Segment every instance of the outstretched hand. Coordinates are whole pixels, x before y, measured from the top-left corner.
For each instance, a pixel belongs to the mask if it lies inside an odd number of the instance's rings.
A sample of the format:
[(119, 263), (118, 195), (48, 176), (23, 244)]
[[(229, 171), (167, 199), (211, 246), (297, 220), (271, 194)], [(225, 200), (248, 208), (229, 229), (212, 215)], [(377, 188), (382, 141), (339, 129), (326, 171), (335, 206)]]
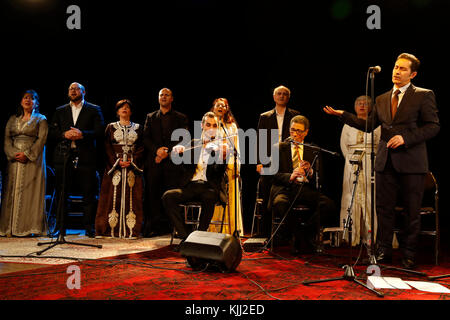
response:
[(325, 113), (329, 114), (330, 115), (339, 116), (343, 116), (341, 115), (345, 112), (342, 110), (336, 110), (329, 106), (325, 106), (323, 109)]

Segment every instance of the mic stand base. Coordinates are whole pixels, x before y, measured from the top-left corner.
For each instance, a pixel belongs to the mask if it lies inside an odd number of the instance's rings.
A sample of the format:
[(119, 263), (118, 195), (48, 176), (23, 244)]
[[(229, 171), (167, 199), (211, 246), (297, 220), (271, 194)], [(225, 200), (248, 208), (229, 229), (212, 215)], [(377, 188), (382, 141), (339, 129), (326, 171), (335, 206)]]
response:
[(450, 277), (450, 274), (446, 274), (446, 275), (433, 276), (429, 276), (428, 279), (431, 280), (435, 280), (445, 278)]
[(369, 287), (361, 281), (357, 280), (354, 271), (352, 267), (348, 265), (346, 265), (342, 268), (345, 268), (344, 273), (344, 275), (340, 277), (330, 278), (318, 280), (308, 280), (301, 282), (305, 285), (307, 285), (315, 283), (328, 282), (332, 281), (345, 280), (349, 281), (354, 282), (359, 285), (364, 287), (380, 297), (384, 297), (385, 296), (381, 293)]
[(57, 226), (59, 222), (59, 234), (57, 239), (54, 243), (53, 241), (47, 242), (40, 242), (36, 244), (39, 246), (44, 245), (48, 245), (50, 246), (40, 251), (36, 252), (37, 255), (40, 255), (50, 249), (57, 245), (64, 244), (68, 244), (101, 248), (102, 248), (102, 245), (87, 244), (81, 243), (69, 242), (65, 240), (63, 233), (65, 233), (64, 222), (64, 204), (66, 200), (65, 196), (66, 192), (65, 186), (66, 182), (67, 166), (68, 161), (71, 155), (72, 150), (65, 150), (61, 152), (64, 157), (62, 178), (61, 189), (59, 196), (58, 202), (58, 206), (56, 216)]
[(377, 261), (375, 255), (371, 254), (369, 254), (368, 261), (370, 265), (376, 265), (377, 263)]
[(386, 270), (396, 270), (396, 271), (408, 273), (419, 276), (423, 276), (427, 277), (427, 274), (426, 274), (422, 272), (409, 269), (401, 268), (387, 265), (383, 264), (377, 262), (375, 255), (369, 254), (367, 259), (362, 262), (363, 265), (376, 265)]
[(39, 246), (44, 245), (48, 245), (50, 246), (40, 251), (36, 252), (37, 255), (40, 255), (46, 251), (58, 245), (63, 244), (67, 244), (85, 246), (94, 247), (98, 248), (102, 248), (102, 245), (89, 244), (79, 243), (74, 242), (66, 241), (63, 235), (62, 236), (60, 232), (57, 239), (54, 243), (53, 241), (49, 242), (41, 242), (36, 244)]
[(427, 274), (423, 272), (407, 269), (390, 266), (381, 264), (376, 264), (380, 267), (389, 270), (389, 269), (412, 274), (414, 275), (427, 277)]

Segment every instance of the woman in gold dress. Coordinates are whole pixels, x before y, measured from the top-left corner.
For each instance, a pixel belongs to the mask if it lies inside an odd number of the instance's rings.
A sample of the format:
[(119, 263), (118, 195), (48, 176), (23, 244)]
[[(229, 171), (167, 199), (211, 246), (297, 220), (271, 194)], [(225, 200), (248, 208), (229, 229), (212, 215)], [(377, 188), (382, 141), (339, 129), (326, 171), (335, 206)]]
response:
[(39, 99), (37, 93), (33, 90), (26, 90), (22, 96), (21, 104), (17, 113), (9, 118), (5, 129), (4, 150), (8, 161), (6, 183), (0, 217), (0, 236), (20, 236), (41, 235), (45, 233), (45, 189), (46, 175), (45, 144), (47, 139), (48, 125), (46, 117), (38, 112)]
[[(241, 237), (244, 231), (243, 227), (241, 199), (241, 189), (239, 151), (238, 126), (233, 116), (227, 98), (218, 98), (214, 100), (213, 105), (210, 111), (214, 112), (220, 123), (220, 128), (218, 131), (218, 138), (229, 144), (232, 149), (235, 146), (238, 152), (236, 174), (235, 173), (235, 162), (232, 150), (228, 160), (226, 172), (228, 179), (228, 188), (227, 203), (224, 213), (222, 206), (216, 206), (212, 220), (208, 231), (213, 232), (218, 232), (234, 234), (236, 227)], [(223, 228), (221, 224), (223, 218)]]

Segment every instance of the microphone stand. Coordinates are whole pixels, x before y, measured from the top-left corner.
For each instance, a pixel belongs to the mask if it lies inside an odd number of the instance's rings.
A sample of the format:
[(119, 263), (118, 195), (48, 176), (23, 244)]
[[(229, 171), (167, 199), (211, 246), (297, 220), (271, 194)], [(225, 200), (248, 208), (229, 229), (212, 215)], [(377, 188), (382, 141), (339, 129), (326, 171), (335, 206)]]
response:
[[(375, 173), (374, 175), (375, 170), (375, 166), (374, 137), (374, 118), (375, 112), (373, 112), (371, 119), (371, 152), (370, 156), (371, 164), (371, 177), (370, 181), (371, 187), (371, 238), (369, 258), (369, 264), (376, 265), (377, 263), (375, 255), (375, 246), (374, 231), (375, 209)], [(375, 72), (369, 70), (371, 81), (371, 95), (372, 103), (375, 104), (375, 99), (374, 84)], [(367, 117), (366, 119), (366, 129), (367, 127)]]
[(446, 274), (442, 275), (434, 276), (429, 276), (428, 279), (431, 280), (437, 280), (439, 279), (446, 278), (450, 277), (450, 274)]
[(335, 156), (338, 156), (339, 158), (340, 154), (336, 152), (335, 152), (319, 147), (318, 146), (306, 143), (302, 143), (296, 142), (293, 140), (289, 142), (291, 142), (295, 144), (300, 145), (306, 146), (313, 149), (318, 151), (321, 152), (325, 152)]
[(59, 221), (59, 233), (56, 241), (46, 242), (41, 242), (37, 243), (38, 246), (49, 245), (48, 247), (40, 251), (36, 252), (37, 255), (40, 255), (46, 251), (60, 244), (67, 244), (85, 246), (93, 247), (102, 248), (102, 245), (89, 244), (81, 243), (70, 242), (65, 240), (64, 235), (65, 232), (64, 219), (65, 212), (64, 212), (66, 197), (66, 178), (67, 164), (71, 154), (70, 146), (60, 146), (60, 152), (63, 154), (64, 158), (63, 166), (62, 183), (58, 201), (57, 214), (57, 224)]
[(235, 218), (234, 216), (235, 224), (235, 229), (233, 233), (234, 237), (239, 240), (240, 238), (237, 221), (238, 219), (238, 204), (237, 206), (238, 201), (237, 190), (240, 186), (239, 179), (237, 174), (238, 158), (240, 159), (240, 156), (234, 143), (231, 139), (222, 121), (222, 119), (219, 120), (220, 125), (224, 131), (225, 134), (227, 139), (230, 143), (233, 148), (233, 156), (234, 160), (233, 173), (233, 178), (235, 181), (234, 192)]
[(385, 296), (383, 294), (371, 288), (365, 284), (358, 280), (357, 281), (352, 265), (351, 267), (352, 251), (352, 222), (351, 213), (354, 201), (355, 194), (361, 168), (361, 162), (357, 162), (357, 168), (355, 174), (355, 179), (353, 185), (351, 200), (349, 206), (347, 210), (347, 218), (345, 222), (343, 236), (344, 240), (346, 236), (346, 231), (348, 231), (349, 237), (349, 246), (350, 254), (349, 256), (350, 262), (348, 265), (344, 265), (343, 268), (345, 268), (344, 275), (340, 277), (330, 278), (318, 280), (313, 280), (305, 281), (301, 282), (306, 285), (314, 283), (328, 282), (333, 281), (342, 280), (346, 280), (354, 282), (364, 287), (377, 295), (377, 296), (381, 297)]

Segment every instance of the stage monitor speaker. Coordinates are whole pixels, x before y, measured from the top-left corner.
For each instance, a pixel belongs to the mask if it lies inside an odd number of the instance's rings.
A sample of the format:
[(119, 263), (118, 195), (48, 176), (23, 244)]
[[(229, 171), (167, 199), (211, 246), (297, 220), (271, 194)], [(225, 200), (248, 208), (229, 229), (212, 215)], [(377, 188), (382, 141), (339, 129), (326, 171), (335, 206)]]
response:
[(235, 270), (241, 261), (242, 257), (242, 251), (239, 240), (228, 234), (210, 232), (200, 231), (193, 231), (181, 245), (180, 252), (181, 255), (187, 258), (192, 257), (218, 266), (225, 271), (231, 272)]

